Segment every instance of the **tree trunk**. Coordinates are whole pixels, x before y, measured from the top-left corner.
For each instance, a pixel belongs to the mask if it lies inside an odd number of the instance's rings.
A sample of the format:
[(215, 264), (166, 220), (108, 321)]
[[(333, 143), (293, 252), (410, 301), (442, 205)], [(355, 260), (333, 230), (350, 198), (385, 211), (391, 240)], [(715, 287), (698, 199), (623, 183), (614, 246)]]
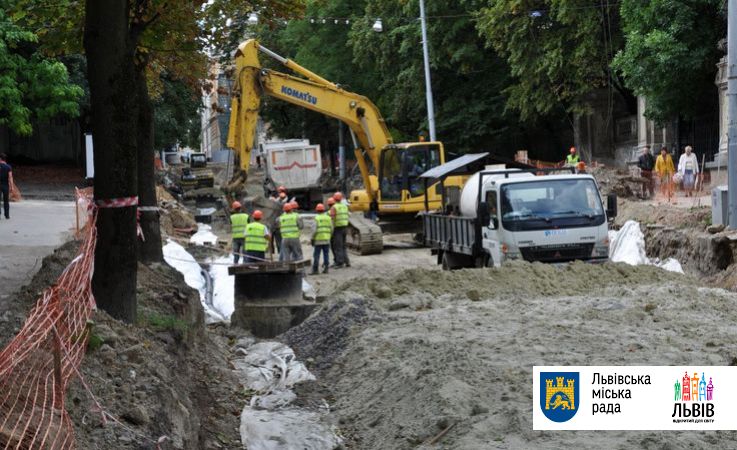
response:
[(139, 64), (137, 72), (137, 88), (136, 93), (138, 101), (138, 123), (137, 134), (138, 148), (137, 163), (139, 203), (142, 207), (139, 220), (143, 235), (143, 240), (138, 240), (138, 257), (141, 262), (159, 262), (163, 260), (162, 245), (158, 210), (148, 211), (146, 207), (158, 207), (154, 163), (154, 142), (153, 109), (149, 97), (145, 75), (145, 64)]
[[(95, 172), (94, 193), (96, 200), (103, 200), (137, 196), (137, 150), (136, 133), (138, 110), (135, 96), (129, 94), (135, 91), (134, 45), (129, 41), (128, 28), (129, 9), (127, 0), (86, 0), (86, 9), (84, 43), (88, 64), (88, 80), (90, 85)], [(135, 322), (137, 317), (136, 286), (137, 278), (136, 237), (136, 206), (114, 208), (99, 208), (97, 222), (97, 240), (92, 288), (98, 306), (116, 318), (129, 322)]]

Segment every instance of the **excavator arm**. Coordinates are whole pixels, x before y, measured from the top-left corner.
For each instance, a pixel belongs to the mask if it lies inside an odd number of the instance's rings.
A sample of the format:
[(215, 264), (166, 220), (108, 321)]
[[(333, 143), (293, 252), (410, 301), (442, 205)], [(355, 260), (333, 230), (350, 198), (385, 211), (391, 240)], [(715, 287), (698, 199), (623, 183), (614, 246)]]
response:
[[(251, 39), (240, 45), (235, 55), (235, 78), (227, 145), (239, 153), (241, 168), (247, 170), (254, 141), (261, 96), (267, 95), (301, 107), (309, 109), (344, 122), (354, 135), (357, 145), (355, 154), (370, 202), (376, 199), (378, 187), (376, 175), (371, 173), (369, 162), (376, 171), (379, 166), (380, 150), (393, 141), (377, 106), (364, 96), (350, 92), (295, 63), (272, 52)], [(262, 68), (258, 56), (259, 50), (305, 78), (298, 77)]]

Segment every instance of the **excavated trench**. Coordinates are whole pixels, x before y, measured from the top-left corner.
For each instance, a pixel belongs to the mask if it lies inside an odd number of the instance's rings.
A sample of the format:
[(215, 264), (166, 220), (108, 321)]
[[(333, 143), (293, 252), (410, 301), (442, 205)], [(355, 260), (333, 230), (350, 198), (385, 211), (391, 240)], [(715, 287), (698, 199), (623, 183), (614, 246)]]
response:
[(737, 237), (723, 232), (714, 234), (697, 231), (691, 228), (685, 229), (678, 229), (656, 225), (650, 225), (642, 228), (645, 236), (646, 250), (648, 256), (664, 259), (669, 258), (675, 258), (680, 262), (685, 271), (694, 275), (705, 276), (715, 276), (727, 269), (736, 261)]

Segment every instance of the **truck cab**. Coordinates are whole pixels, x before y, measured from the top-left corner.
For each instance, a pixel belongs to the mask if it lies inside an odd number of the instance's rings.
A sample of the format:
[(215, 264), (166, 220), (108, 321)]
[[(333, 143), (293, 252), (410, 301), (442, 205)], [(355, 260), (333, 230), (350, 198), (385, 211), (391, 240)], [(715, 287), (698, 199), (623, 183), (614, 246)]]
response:
[[(438, 262), (446, 269), (469, 267), (498, 267), (511, 260), (537, 261), (547, 263), (562, 263), (578, 260), (592, 262), (604, 262), (608, 260), (608, 220), (616, 215), (616, 196), (610, 195), (605, 210), (597, 183), (591, 175), (574, 173), (573, 169), (512, 169), (496, 166), (477, 172), (468, 179), (459, 196), (445, 196), (443, 210), (423, 213), (424, 242), (438, 257)], [(457, 174), (451, 161), (447, 169), (441, 168), (426, 176), (432, 180), (440, 174), (444, 177)], [(470, 161), (483, 155), (469, 155)]]
[(518, 176), (504, 178), (497, 176), (484, 185), (481, 198), (479, 216), (481, 229), (482, 249), (488, 253), (493, 264), (497, 266), (508, 260), (518, 259), (543, 262), (564, 262), (578, 260), (600, 262), (608, 260), (608, 236), (607, 215), (601, 200), (596, 182), (591, 175), (558, 175), (536, 176), (526, 173)]

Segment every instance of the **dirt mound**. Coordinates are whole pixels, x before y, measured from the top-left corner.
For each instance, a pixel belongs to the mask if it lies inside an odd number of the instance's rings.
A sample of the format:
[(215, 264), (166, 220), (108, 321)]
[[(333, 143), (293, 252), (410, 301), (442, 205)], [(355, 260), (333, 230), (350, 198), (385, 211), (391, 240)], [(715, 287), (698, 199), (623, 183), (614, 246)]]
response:
[(281, 340), (291, 347), (299, 354), (301, 359), (311, 359), (311, 370), (318, 372), (325, 369), (331, 365), (335, 359), (341, 355), (348, 343), (348, 338), (353, 330), (373, 319), (376, 320), (378, 313), (370, 302), (361, 297), (353, 296), (353, 298), (335, 300), (321, 306), (320, 310), (303, 323), (280, 336)]
[[(561, 268), (536, 264), (513, 264), (502, 269), (447, 272), (408, 270), (389, 280), (356, 280), (350, 284), (366, 295), (366, 300), (388, 310), (350, 331), (345, 348), (330, 367), (320, 372), (320, 383), (328, 393), (348, 449), (408, 449), (420, 447), (450, 427), (438, 444), (449, 449), (488, 448), (640, 447), (643, 442), (657, 442), (659, 447), (702, 446), (703, 434), (696, 432), (671, 433), (617, 432), (546, 433), (532, 432), (532, 366), (537, 365), (728, 365), (735, 359), (732, 324), (737, 318), (737, 294), (700, 287), (695, 279), (649, 267), (608, 264), (599, 266), (576, 264)], [(316, 314), (329, 316), (323, 319), (313, 318), (311, 334), (330, 333), (329, 307)], [(714, 437), (714, 445), (728, 446), (737, 434), (730, 432)], [(709, 333), (704, 335), (701, 323), (710, 323)], [(331, 351), (329, 338), (319, 344)], [(402, 301), (414, 306), (395, 308)]]
[[(150, 266), (139, 265), (138, 283), (139, 323), (131, 325), (114, 320), (102, 311), (95, 311), (87, 353), (82, 364), (81, 373), (104, 409), (123, 422), (123, 426), (110, 423), (102, 428), (99, 412), (79, 381), (73, 381), (67, 394), (67, 408), (75, 427), (78, 449), (131, 449), (156, 448), (152, 441), (165, 434), (169, 439), (161, 449), (190, 449), (241, 448), (238, 432), (238, 415), (243, 406), (242, 393), (229, 364), (229, 338), (221, 333), (206, 332), (203, 327), (202, 310), (197, 293), (188, 287), (179, 273), (165, 264), (155, 264)], [(8, 304), (10, 309), (0, 313), (0, 344), (5, 345), (19, 329), (40, 292), (54, 282), (78, 251), (79, 242), (69, 242), (44, 259), (38, 274)]]
[(548, 264), (513, 261), (503, 267), (485, 270), (475, 269), (466, 269), (455, 271), (438, 271), (423, 269), (408, 269), (389, 279), (381, 278), (350, 281), (337, 290), (340, 291), (353, 291), (384, 300), (390, 300), (410, 294), (425, 293), (437, 298), (448, 294), (452, 298), (477, 300), (483, 298), (515, 298), (538, 295), (580, 295), (608, 285), (636, 285), (653, 280), (673, 280), (682, 276), (664, 272), (656, 267), (636, 267), (623, 264), (612, 264), (598, 265), (576, 262), (560, 267)]
[(704, 231), (711, 222), (711, 209), (709, 205), (688, 208), (678, 207), (666, 204), (654, 204), (628, 200), (619, 198), (618, 203), (618, 214), (614, 221), (615, 225), (620, 226), (629, 220), (634, 220), (640, 223), (644, 226), (654, 224), (669, 226), (681, 229), (688, 228), (693, 228)]

